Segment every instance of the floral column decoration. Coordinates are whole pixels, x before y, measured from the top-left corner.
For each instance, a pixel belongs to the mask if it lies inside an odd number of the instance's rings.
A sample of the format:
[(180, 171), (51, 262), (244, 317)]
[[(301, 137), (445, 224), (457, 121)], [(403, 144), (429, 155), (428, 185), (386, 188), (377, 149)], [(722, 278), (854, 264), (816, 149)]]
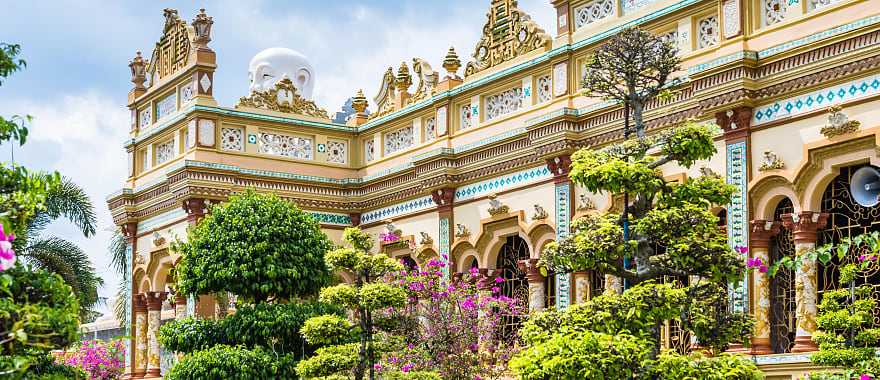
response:
[(135, 340), (133, 354), (134, 360), (132, 374), (132, 378), (143, 378), (146, 372), (146, 358), (148, 353), (147, 314), (147, 308), (145, 294), (136, 294), (133, 298), (133, 307), (135, 327), (134, 328), (136, 338)]
[(530, 313), (536, 313), (544, 310), (546, 289), (545, 286), (545, 277), (541, 274), (537, 264), (539, 259), (526, 259), (518, 262), (519, 269), (526, 273), (528, 284), (528, 305)]
[[(560, 155), (546, 160), (547, 166), (554, 177), (555, 191), (556, 237), (557, 241), (568, 237), (572, 210), (572, 186), (571, 181), (568, 176), (571, 165), (571, 160), (569, 155)], [(570, 289), (571, 279), (569, 273), (558, 273), (556, 276), (556, 305), (557, 309), (565, 309), (570, 305), (571, 299)]]
[(589, 272), (581, 271), (573, 272), (575, 292), (574, 302), (577, 304), (586, 302), (589, 298), (590, 290)]
[[(816, 329), (817, 304), (818, 300), (817, 277), (817, 265), (816, 260), (803, 258), (797, 267), (795, 277), (797, 329), (794, 346), (791, 352), (809, 352), (816, 351), (817, 347), (811, 338)], [(797, 258), (815, 248), (817, 242), (818, 230), (824, 227), (828, 220), (829, 214), (807, 211), (799, 213), (782, 214), (783, 223), (786, 228), (792, 231), (793, 239)]]
[(158, 339), (158, 332), (161, 321), (161, 312), (162, 304), (165, 300), (167, 296), (167, 292), (146, 292), (147, 316), (147, 342), (148, 346), (147, 357), (147, 366), (146, 377), (161, 377), (161, 372), (160, 367), (161, 363)]
[(738, 251), (744, 254), (750, 254), (748, 260), (748, 266), (753, 269), (752, 274), (754, 307), (753, 314), (755, 321), (754, 333), (751, 342), (751, 353), (756, 355), (769, 354), (773, 353), (770, 340), (770, 313), (771, 309), (770, 292), (770, 280), (767, 272), (769, 264), (769, 250), (771, 239), (780, 232), (781, 223), (763, 220), (752, 220), (750, 231), (750, 250), (738, 246)]
[(453, 234), (452, 229), (454, 225), (453, 213), (455, 188), (442, 188), (435, 190), (431, 193), (433, 201), (437, 206), (439, 221), (439, 237), (438, 242), (440, 259), (442, 264), (442, 270), (445, 278), (449, 279), (450, 267), (450, 247), (451, 237)]
[[(135, 366), (135, 359), (136, 331), (135, 321), (132, 317), (134, 312), (134, 306), (135, 300), (133, 299), (125, 304), (125, 314), (129, 324), (125, 327), (125, 335), (129, 337), (125, 342), (125, 373), (130, 374)], [(134, 253), (136, 249), (137, 241), (136, 237), (137, 231), (137, 222), (129, 222), (121, 225), (121, 232), (126, 242), (125, 261), (129, 266), (128, 283), (124, 286), (127, 286), (130, 292), (134, 289), (133, 279), (130, 273), (133, 272), (134, 264)]]
[[(726, 144), (726, 183), (735, 186), (736, 190), (731, 198), (731, 202), (727, 207), (728, 218), (727, 222), (728, 244), (732, 247), (746, 247), (749, 242), (749, 224), (747, 186), (750, 177), (749, 166), (748, 146), (750, 137), (750, 129), (753, 109), (749, 107), (744, 106), (716, 113), (716, 122), (722, 129)], [(748, 281), (745, 277), (739, 285), (730, 289), (730, 300), (732, 312), (745, 312), (748, 308), (749, 291), (747, 285)]]
[(187, 310), (187, 297), (179, 292), (175, 296), (175, 303), (174, 301), (175, 309), (175, 319), (179, 320), (184, 318), (188, 315)]

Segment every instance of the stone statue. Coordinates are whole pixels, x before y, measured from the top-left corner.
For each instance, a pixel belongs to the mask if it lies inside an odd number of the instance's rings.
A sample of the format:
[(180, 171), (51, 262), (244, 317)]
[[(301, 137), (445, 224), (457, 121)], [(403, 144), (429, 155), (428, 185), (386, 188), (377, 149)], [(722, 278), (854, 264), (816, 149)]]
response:
[(305, 99), (311, 99), (314, 86), (314, 70), (312, 66), (304, 55), (288, 48), (275, 47), (266, 49), (258, 53), (251, 59), (248, 70), (251, 92), (263, 92), (272, 89), (278, 81), (285, 77), (290, 78), (299, 95)]
[(772, 170), (783, 169), (785, 166), (782, 160), (778, 157), (776, 153), (768, 150), (764, 152), (763, 157), (762, 163), (758, 171), (765, 171)]
[(541, 206), (535, 203), (534, 208), (535, 212), (532, 218), (534, 220), (543, 220), (548, 218), (548, 214), (545, 209)]
[(433, 243), (433, 240), (429, 234), (423, 231), (421, 232), (419, 232), (419, 233), (421, 237), (420, 244), (423, 245), (429, 245)]

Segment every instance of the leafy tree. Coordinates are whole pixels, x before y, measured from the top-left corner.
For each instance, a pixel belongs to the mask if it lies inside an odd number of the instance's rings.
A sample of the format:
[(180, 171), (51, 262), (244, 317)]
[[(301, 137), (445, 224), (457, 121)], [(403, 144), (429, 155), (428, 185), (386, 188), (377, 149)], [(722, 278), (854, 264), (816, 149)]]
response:
[(839, 380), (862, 379), (875, 379), (880, 377), (880, 361), (876, 357), (876, 352), (880, 339), (880, 328), (875, 327), (873, 314), (878, 302), (871, 296), (875, 289), (870, 285), (855, 286), (856, 279), (869, 274), (876, 270), (880, 256), (880, 232), (875, 231), (850, 238), (844, 238), (835, 244), (827, 244), (805, 253), (796, 258), (787, 258), (778, 261), (771, 266), (770, 273), (775, 276), (782, 267), (791, 269), (801, 265), (804, 260), (817, 260), (825, 265), (835, 260), (845, 264), (840, 267), (840, 284), (847, 287), (827, 291), (823, 293), (816, 322), (818, 329), (813, 336), (813, 340), (819, 344), (819, 351), (811, 355), (811, 362), (821, 366), (844, 368), (843, 372), (811, 375), (810, 379)]
[[(660, 330), (664, 320), (676, 320), (695, 335), (699, 344), (716, 352), (723, 350), (729, 342), (745, 340), (751, 328), (751, 320), (744, 313), (733, 313), (728, 309), (727, 285), (741, 280), (744, 269), (744, 258), (728, 246), (726, 235), (717, 227), (718, 218), (709, 211), (710, 206), (729, 203), (735, 190), (716, 175), (706, 175), (676, 183), (666, 182), (660, 168), (670, 162), (686, 168), (715, 155), (713, 131), (691, 121), (650, 136), (646, 134), (642, 112), (645, 104), (664, 93), (670, 75), (678, 69), (678, 59), (671, 44), (638, 29), (626, 29), (597, 50), (590, 64), (590, 70), (583, 83), (587, 94), (622, 101), (632, 108), (638, 137), (599, 150), (583, 149), (572, 155), (571, 180), (589, 191), (631, 196), (619, 214), (610, 213), (589, 215), (572, 223), (572, 235), (547, 246), (539, 264), (556, 273), (589, 270), (616, 276), (628, 282), (631, 287), (620, 294), (608, 295), (562, 313), (558, 318), (569, 321), (568, 327), (559, 327), (536, 318), (537, 330), (546, 329), (531, 340), (538, 347), (560, 343), (566, 335), (605, 334), (595, 337), (597, 342), (622, 340), (643, 345), (647, 351), (642, 363), (615, 378), (648, 378), (660, 355)], [(540, 354), (561, 359), (570, 354), (564, 351), (549, 352), (536, 348), (527, 351), (516, 363), (524, 363)], [(670, 279), (696, 279), (681, 290), (657, 283)], [(584, 360), (581, 365), (590, 373), (602, 363)], [(585, 355), (591, 355), (594, 345), (569, 348)]]
[(339, 309), (321, 304), (296, 302), (314, 296), (330, 277), (330, 272), (324, 263), (324, 253), (331, 245), (312, 217), (295, 206), (273, 195), (261, 195), (249, 190), (242, 194), (230, 197), (228, 202), (211, 208), (211, 213), (190, 231), (188, 242), (175, 242), (172, 247), (183, 255), (176, 269), (177, 291), (187, 294), (235, 294), (239, 302), (236, 314), (217, 320), (201, 320), (190, 318), (165, 324), (160, 329), (159, 339), (164, 347), (185, 354), (167, 375), (169, 379), (229, 379), (294, 378), (295, 362), (314, 348), (303, 344), (299, 332), (304, 322), (315, 315), (340, 313)]
[(671, 75), (679, 69), (680, 62), (674, 42), (658, 38), (635, 27), (623, 30), (598, 49), (588, 62), (582, 84), (586, 96), (597, 97), (626, 103), (631, 107), (638, 137), (643, 139), (646, 135), (643, 114), (646, 104), (655, 97), (663, 95)]
[(320, 301), (349, 309), (355, 317), (356, 325), (338, 316), (322, 316), (309, 319), (301, 332), (310, 344), (330, 344), (317, 350), (315, 356), (300, 362), (297, 367), (299, 375), (305, 378), (312, 378), (334, 375), (353, 375), (355, 379), (362, 380), (368, 371), (370, 380), (376, 379), (376, 365), (381, 352), (388, 351), (393, 344), (393, 335), (380, 335), (380, 341), (376, 342), (374, 338), (382, 332), (383, 322), (378, 318), (383, 310), (404, 307), (407, 295), (402, 288), (381, 281), (383, 276), (403, 270), (403, 266), (383, 253), (370, 254), (374, 244), (371, 236), (357, 228), (346, 228), (343, 237), (350, 247), (332, 250), (326, 254), (327, 265), (336, 271), (348, 271), (354, 275), (354, 284), (341, 284), (321, 289)]
[(183, 256), (176, 268), (178, 290), (186, 294), (207, 294), (217, 292), (230, 292), (255, 303), (296, 298), (314, 294), (322, 286), (329, 282), (330, 273), (324, 263), (324, 254), (330, 247), (330, 242), (310, 215), (291, 204), (273, 195), (261, 195), (249, 190), (242, 194), (232, 196), (227, 204), (211, 208), (211, 213), (189, 232), (188, 242), (176, 243), (173, 247)]

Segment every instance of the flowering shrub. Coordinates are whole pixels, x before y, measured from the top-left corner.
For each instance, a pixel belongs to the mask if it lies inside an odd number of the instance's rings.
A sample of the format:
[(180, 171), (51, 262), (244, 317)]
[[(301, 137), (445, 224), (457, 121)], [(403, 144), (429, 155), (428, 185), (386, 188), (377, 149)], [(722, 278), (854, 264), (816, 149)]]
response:
[[(405, 373), (430, 370), (437, 371), (442, 378), (467, 379), (484, 379), (500, 377), (510, 356), (515, 352), (512, 342), (502, 340), (498, 332), (504, 316), (525, 314), (523, 308), (512, 299), (501, 294), (499, 286), (504, 280), (500, 278), (491, 279), (480, 276), (475, 267), (463, 278), (450, 281), (444, 279), (442, 271), (444, 263), (435, 259), (430, 261), (420, 270), (401, 271), (389, 276), (388, 281), (404, 288), (408, 294), (407, 306), (397, 312), (410, 316), (420, 322), (405, 334), (405, 347), (387, 355), (385, 367), (395, 369)], [(480, 288), (489, 290), (481, 295)]]
[(90, 380), (102, 380), (119, 379), (123, 373), (124, 368), (125, 348), (124, 343), (120, 340), (113, 340), (109, 342), (105, 342), (98, 340), (91, 340), (83, 342), (72, 351), (67, 351), (59, 353), (55, 353), (55, 359), (56, 363), (62, 364), (73, 367), (79, 368), (86, 372)]
[(13, 233), (6, 234), (4, 231), (3, 225), (4, 224), (0, 223), (0, 271), (2, 271), (10, 268), (14, 265), (15, 261), (15, 253), (12, 246), (12, 242), (15, 238)]

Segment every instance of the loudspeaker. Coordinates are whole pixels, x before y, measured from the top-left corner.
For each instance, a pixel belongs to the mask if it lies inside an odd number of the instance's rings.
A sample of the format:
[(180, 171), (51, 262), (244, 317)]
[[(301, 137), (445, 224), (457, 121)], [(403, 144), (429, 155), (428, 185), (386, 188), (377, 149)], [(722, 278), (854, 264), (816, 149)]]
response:
[(859, 204), (866, 207), (872, 207), (880, 203), (878, 199), (880, 196), (880, 172), (875, 167), (867, 166), (857, 170), (853, 175), (851, 179), (850, 190), (855, 201)]

